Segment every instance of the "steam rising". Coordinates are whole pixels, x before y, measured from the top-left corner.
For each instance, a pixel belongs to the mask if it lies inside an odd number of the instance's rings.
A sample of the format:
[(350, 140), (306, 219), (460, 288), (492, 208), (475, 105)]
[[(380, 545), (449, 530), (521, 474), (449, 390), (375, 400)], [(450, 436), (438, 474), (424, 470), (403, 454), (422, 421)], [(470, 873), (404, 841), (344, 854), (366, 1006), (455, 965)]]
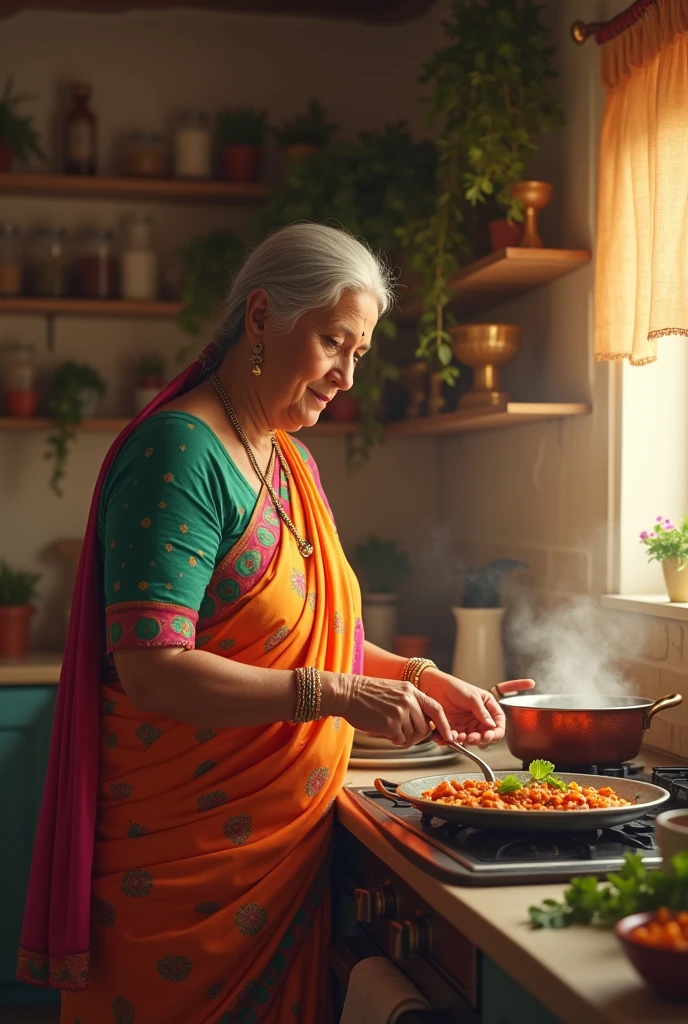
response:
[(591, 697), (597, 695), (620, 696), (632, 693), (632, 688), (616, 664), (622, 660), (631, 660), (640, 653), (643, 637), (636, 623), (626, 621), (605, 612), (595, 600), (584, 597), (569, 598), (564, 605), (547, 611), (538, 610), (519, 592), (513, 603), (510, 621), (508, 643), (520, 661), (522, 670), (537, 682), (537, 693)]

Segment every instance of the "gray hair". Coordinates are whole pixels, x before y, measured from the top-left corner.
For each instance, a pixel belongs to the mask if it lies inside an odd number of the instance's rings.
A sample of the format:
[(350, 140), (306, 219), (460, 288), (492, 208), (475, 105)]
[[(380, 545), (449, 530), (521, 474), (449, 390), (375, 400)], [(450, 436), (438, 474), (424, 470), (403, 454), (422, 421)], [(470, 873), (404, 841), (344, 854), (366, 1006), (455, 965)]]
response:
[(250, 253), (236, 274), (227, 302), (225, 316), (216, 338), (220, 350), (225, 351), (239, 339), (243, 330), (247, 299), (255, 288), (264, 288), (268, 296), (268, 313), (279, 331), (289, 332), (303, 314), (313, 309), (335, 306), (344, 291), (367, 292), (373, 295), (377, 302), (379, 316), (384, 316), (394, 304), (393, 276), (386, 264), (364, 244), (343, 230), (316, 223), (300, 222), (280, 229), (266, 239)]

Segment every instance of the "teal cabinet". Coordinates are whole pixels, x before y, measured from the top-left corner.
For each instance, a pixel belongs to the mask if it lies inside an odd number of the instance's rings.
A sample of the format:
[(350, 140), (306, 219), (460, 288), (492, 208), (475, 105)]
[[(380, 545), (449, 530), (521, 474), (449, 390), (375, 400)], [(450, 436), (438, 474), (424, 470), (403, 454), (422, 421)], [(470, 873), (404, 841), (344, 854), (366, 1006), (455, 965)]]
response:
[(48, 758), (57, 687), (53, 685), (0, 685), (0, 878), (2, 882), (2, 894), (0, 898), (0, 1006), (21, 1003), (42, 1003), (59, 1001), (58, 993), (34, 989), (15, 981), (15, 968), (35, 831), (37, 824)]
[(491, 960), (483, 955), (481, 959), (481, 1024), (561, 1024), (560, 1019), (556, 1017)]

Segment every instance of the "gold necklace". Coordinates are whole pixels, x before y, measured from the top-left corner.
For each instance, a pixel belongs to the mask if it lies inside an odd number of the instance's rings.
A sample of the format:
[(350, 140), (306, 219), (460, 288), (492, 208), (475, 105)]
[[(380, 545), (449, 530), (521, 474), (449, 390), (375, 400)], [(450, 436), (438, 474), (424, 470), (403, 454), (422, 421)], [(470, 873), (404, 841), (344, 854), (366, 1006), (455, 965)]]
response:
[[(214, 371), (210, 376), (210, 380), (225, 408), (231, 423), (245, 449), (253, 470), (266, 487), (277, 513), (296, 540), (299, 551), (305, 559), (313, 553), (313, 545), (309, 540), (301, 537), (292, 521), (286, 512), (276, 492), (260, 468), (253, 452), (251, 445), (242, 428), (225, 390)], [(273, 432), (271, 431), (271, 440), (274, 451), (282, 469), (287, 477), (291, 475), (280, 446)]]

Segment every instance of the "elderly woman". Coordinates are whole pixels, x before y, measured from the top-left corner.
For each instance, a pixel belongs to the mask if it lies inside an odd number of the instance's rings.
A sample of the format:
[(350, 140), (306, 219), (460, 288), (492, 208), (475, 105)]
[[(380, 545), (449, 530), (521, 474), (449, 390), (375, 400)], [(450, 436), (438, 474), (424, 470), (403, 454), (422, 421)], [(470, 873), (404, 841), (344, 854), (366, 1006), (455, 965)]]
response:
[(350, 388), (378, 320), (392, 303), (386, 270), (364, 246), (340, 230), (304, 223), (273, 234), (249, 256), (234, 281), (218, 341), (123, 432), (106, 459), (96, 488), (75, 596), (20, 952), (19, 978), (62, 988), (62, 1024), (168, 1024), (324, 1023), (327, 1019), (328, 862), (333, 802), (344, 780), (354, 727), (408, 748), (436, 729), (443, 738), (489, 743), (503, 734), (503, 719), (495, 699), (417, 658), (408, 662), (364, 642), (358, 582), (346, 562), (313, 458), (291, 432), (314, 424), (338, 390)]

